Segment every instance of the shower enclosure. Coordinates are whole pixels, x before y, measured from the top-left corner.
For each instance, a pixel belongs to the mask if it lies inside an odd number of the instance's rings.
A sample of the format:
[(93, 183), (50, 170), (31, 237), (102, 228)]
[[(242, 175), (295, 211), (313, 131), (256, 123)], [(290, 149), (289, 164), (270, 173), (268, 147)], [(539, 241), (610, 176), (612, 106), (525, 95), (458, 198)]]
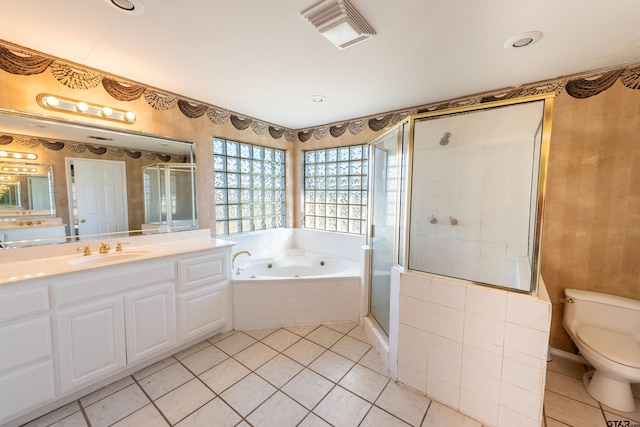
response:
[(452, 278), (536, 295), (539, 275), (539, 246), (553, 94), (522, 98), (516, 101), (486, 103), (467, 108), (438, 111), (411, 116), (371, 144), (370, 210), (368, 242), (370, 248), (369, 313), (388, 336), (389, 313), (381, 299), (388, 298), (391, 266), (396, 265), (405, 270)]
[(143, 167), (145, 214), (145, 223), (142, 230), (150, 230), (163, 232), (179, 229), (196, 229), (196, 215), (195, 200), (192, 196), (195, 192), (195, 178), (191, 163), (159, 163)]

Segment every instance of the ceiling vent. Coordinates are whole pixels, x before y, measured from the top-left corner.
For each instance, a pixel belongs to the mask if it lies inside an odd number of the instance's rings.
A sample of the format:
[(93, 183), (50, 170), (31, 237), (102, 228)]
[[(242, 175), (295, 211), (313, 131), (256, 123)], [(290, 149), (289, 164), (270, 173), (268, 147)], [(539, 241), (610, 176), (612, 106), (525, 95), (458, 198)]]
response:
[(347, 0), (324, 0), (301, 12), (302, 16), (312, 24), (317, 30), (337, 47), (341, 49), (344, 49), (366, 40), (376, 34), (373, 29)]

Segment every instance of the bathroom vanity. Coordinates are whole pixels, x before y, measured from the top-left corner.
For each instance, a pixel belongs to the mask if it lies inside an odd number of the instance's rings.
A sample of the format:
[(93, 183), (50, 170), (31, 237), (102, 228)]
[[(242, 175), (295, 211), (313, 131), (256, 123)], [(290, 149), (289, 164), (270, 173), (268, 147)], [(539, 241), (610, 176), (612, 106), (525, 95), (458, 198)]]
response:
[[(93, 241), (50, 247), (53, 256), (14, 262), (5, 262), (27, 248), (13, 249), (0, 254), (0, 340), (3, 349), (0, 353), (0, 425), (11, 421), (17, 425), (140, 369), (213, 334), (231, 329), (230, 278), (230, 253), (232, 242), (209, 238), (209, 229), (185, 232), (132, 238), (127, 241)], [(102, 255), (98, 249), (102, 242), (114, 249)], [(93, 254), (87, 257), (76, 249), (88, 246)], [(115, 251), (118, 243), (126, 243), (120, 251)], [(31, 248), (42, 253), (43, 248)]]

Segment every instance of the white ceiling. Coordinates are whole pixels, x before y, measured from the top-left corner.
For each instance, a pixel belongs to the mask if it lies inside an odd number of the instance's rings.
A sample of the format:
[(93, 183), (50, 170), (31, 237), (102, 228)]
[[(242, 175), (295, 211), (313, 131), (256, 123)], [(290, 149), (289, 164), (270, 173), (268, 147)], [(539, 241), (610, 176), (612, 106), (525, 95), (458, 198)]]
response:
[[(1, 6), (0, 39), (254, 118), (294, 130), (328, 124), (570, 74), (640, 61), (640, 0), (540, 0), (536, 1), (508, 0), (350, 0), (377, 33), (376, 37), (342, 51), (336, 48), (306, 22), (299, 14), (318, 0), (142, 0), (146, 11), (138, 16), (126, 14), (111, 6), (109, 0), (25, 0), (6, 2)], [(504, 49), (504, 43), (515, 35), (536, 30), (545, 34), (537, 44), (520, 49)], [(311, 102), (312, 95), (324, 95), (328, 100), (319, 104)]]

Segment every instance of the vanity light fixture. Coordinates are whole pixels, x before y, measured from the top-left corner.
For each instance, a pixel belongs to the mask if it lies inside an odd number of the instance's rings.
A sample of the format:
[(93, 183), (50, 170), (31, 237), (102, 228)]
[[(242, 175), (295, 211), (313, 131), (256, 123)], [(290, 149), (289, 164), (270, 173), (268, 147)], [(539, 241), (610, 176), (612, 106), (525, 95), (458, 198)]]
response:
[(134, 112), (114, 108), (106, 106), (87, 102), (48, 94), (39, 94), (36, 99), (39, 105), (44, 108), (50, 110), (69, 113), (88, 117), (118, 122), (128, 124), (133, 124), (136, 120), (136, 116)]
[(0, 170), (4, 172), (19, 173), (35, 173), (39, 170), (37, 168), (27, 167), (26, 167), (25, 167), (3, 166)]
[(19, 152), (3, 150), (0, 150), (0, 158), (5, 159), (22, 160), (26, 159), (30, 160), (34, 160), (37, 159), (37, 155), (33, 153)]
[(356, 44), (369, 39), (376, 34), (374, 30), (347, 0), (323, 0), (307, 9), (302, 12), (302, 16), (327, 39), (333, 44), (340, 49), (345, 49)]

